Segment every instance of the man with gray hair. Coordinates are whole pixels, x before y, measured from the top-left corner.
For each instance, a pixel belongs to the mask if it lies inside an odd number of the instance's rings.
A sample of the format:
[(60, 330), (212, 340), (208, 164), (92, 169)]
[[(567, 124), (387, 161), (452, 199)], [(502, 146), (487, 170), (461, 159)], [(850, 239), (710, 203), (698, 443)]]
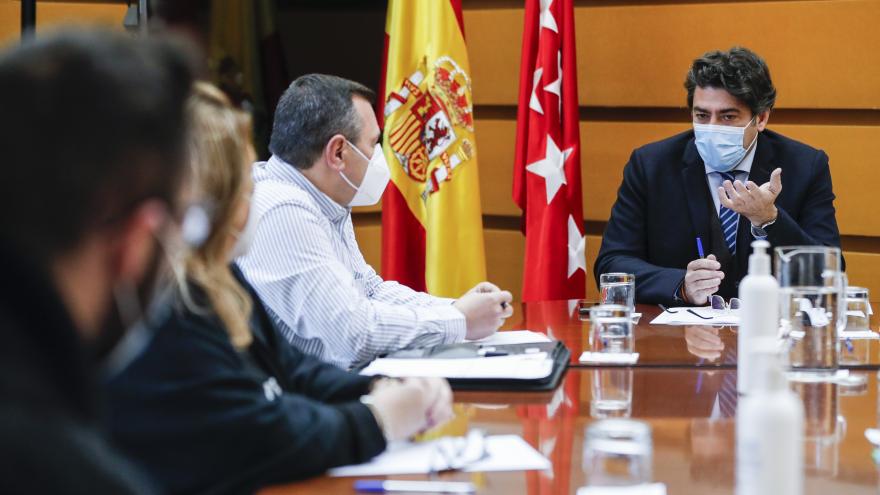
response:
[(275, 323), (292, 344), (333, 364), (349, 367), (388, 352), (408, 347), (457, 342), (491, 335), (512, 312), (510, 293), (484, 281), (455, 301), (415, 291), (394, 282), (384, 281), (365, 261), (355, 240), (350, 207), (377, 204), (391, 176), (380, 143), (380, 130), (372, 106), (375, 94), (359, 83), (328, 75), (311, 74), (296, 79), (278, 103), (269, 149), (274, 154), (268, 161), (255, 164), (252, 214), (257, 215), (253, 246), (238, 264), (263, 301)]

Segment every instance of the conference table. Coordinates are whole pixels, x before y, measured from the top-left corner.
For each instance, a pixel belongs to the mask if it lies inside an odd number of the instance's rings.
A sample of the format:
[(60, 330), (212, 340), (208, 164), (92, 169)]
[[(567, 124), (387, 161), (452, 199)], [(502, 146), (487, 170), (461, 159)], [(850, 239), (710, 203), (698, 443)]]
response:
[[(642, 315), (633, 327), (634, 349), (639, 355), (637, 367), (685, 367), (736, 368), (737, 327), (697, 325), (684, 326), (656, 325), (649, 324), (663, 311), (658, 305), (638, 304), (635, 311)], [(527, 329), (544, 333), (565, 343), (572, 353), (571, 366), (586, 366), (577, 361), (581, 353), (589, 348), (589, 317), (579, 315), (579, 300), (561, 300), (520, 304), (502, 329)], [(846, 345), (842, 345), (839, 360), (839, 366), (850, 369), (880, 369), (880, 340), (852, 339)], [(876, 331), (880, 323), (880, 315), (874, 313), (868, 325)]]
[[(641, 359), (631, 367), (583, 366), (573, 360), (560, 386), (550, 392), (455, 392), (455, 419), (434, 434), (461, 435), (470, 428), (481, 428), (491, 435), (518, 434), (550, 460), (553, 468), (547, 471), (469, 473), (455, 472), (437, 476), (413, 475), (389, 477), (395, 479), (472, 481), (480, 494), (526, 494), (530, 495), (573, 494), (588, 482), (582, 465), (585, 427), (597, 420), (593, 402), (609, 372), (632, 383), (631, 405), (624, 415), (646, 422), (653, 431), (653, 480), (666, 484), (667, 494), (733, 494), (735, 486), (735, 405), (719, 408), (717, 398), (725, 391), (735, 390), (735, 360), (727, 361), (723, 351), (715, 358), (697, 349), (700, 345), (689, 345), (693, 332), (684, 327), (649, 325), (661, 309), (642, 305), (636, 309), (644, 314), (635, 329), (635, 345)], [(878, 427), (878, 389), (877, 370), (880, 366), (880, 352), (875, 341), (865, 341), (864, 359), (852, 361), (847, 380), (816, 382), (792, 382), (791, 387), (803, 401), (805, 412), (805, 494), (844, 493), (848, 494), (877, 493), (880, 488), (880, 475), (872, 457), (873, 447), (864, 437), (865, 429)], [(527, 329), (544, 332), (566, 343), (575, 359), (586, 346), (589, 323), (578, 316), (577, 301), (553, 301), (520, 305), (504, 329)], [(268, 488), (262, 494), (352, 494), (354, 479), (323, 476), (306, 481)], [(726, 349), (736, 347), (736, 329), (715, 328)], [(878, 320), (871, 320), (871, 328), (876, 331)]]

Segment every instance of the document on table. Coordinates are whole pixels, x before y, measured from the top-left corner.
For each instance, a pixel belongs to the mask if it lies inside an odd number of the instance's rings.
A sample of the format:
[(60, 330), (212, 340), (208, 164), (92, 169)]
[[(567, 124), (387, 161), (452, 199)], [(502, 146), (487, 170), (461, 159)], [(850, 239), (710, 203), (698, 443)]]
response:
[(545, 378), (551, 374), (554, 362), (545, 351), (529, 354), (517, 354), (505, 356), (447, 359), (389, 358), (380, 358), (373, 361), (359, 373), (363, 375), (382, 375), (392, 377), (440, 377), (450, 379), (510, 379), (533, 380)]
[(650, 324), (655, 325), (715, 325), (738, 326), (740, 321), (739, 310), (718, 310), (707, 307), (676, 307), (660, 313)]
[[(439, 462), (440, 458), (436, 454), (438, 440), (428, 442), (396, 442), (389, 445), (386, 451), (367, 463), (340, 467), (332, 469), (327, 473), (333, 477), (354, 476), (377, 476), (430, 473), (433, 467), (436, 471), (438, 467), (431, 462)], [(487, 456), (483, 459), (469, 464), (461, 471), (470, 472), (545, 470), (552, 468), (550, 461), (517, 435), (499, 435), (485, 437)]]
[(489, 345), (493, 346), (502, 345), (521, 344), (544, 343), (552, 341), (547, 335), (537, 332), (526, 330), (508, 330), (496, 332), (492, 335), (482, 339), (476, 340), (469, 340), (466, 342), (482, 345)]

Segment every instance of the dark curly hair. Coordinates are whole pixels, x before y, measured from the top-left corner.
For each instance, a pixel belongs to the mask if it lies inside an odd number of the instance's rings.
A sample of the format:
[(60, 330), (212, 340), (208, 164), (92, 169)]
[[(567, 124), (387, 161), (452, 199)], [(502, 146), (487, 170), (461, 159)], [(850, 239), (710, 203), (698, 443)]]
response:
[(688, 108), (693, 108), (693, 98), (696, 87), (705, 88), (722, 88), (744, 103), (756, 114), (772, 109), (775, 103), (776, 94), (767, 65), (761, 57), (747, 48), (734, 47), (727, 51), (710, 51), (695, 60), (687, 74), (684, 84), (687, 91)]

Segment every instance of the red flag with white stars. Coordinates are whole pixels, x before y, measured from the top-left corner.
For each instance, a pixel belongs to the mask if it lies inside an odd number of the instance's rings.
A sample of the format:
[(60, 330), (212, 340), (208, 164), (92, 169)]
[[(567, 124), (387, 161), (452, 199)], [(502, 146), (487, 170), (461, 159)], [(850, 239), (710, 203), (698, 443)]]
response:
[(526, 239), (522, 301), (583, 298), (585, 294), (586, 270), (580, 167), (579, 116), (577, 90), (573, 0), (526, 0), (513, 187), (513, 199), (523, 211), (523, 229)]

